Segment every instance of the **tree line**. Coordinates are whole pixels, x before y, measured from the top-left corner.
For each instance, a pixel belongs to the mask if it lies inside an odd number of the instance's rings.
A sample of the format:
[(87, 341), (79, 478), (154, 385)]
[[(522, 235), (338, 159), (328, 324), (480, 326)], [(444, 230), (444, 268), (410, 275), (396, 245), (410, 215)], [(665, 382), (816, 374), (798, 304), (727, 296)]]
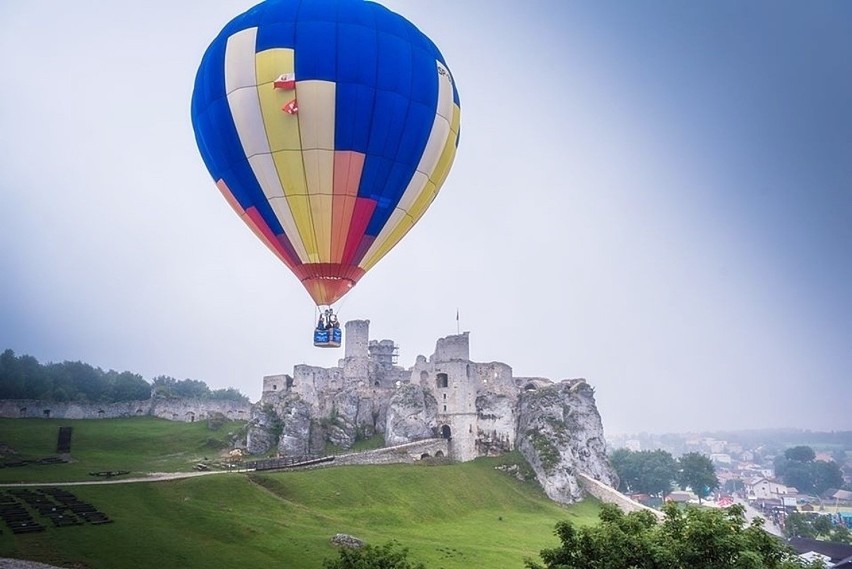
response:
[[(812, 447), (801, 445), (787, 449), (784, 454), (776, 457), (774, 461), (774, 469), (776, 477), (780, 478), (786, 485), (794, 487), (800, 492), (805, 494), (820, 495), (830, 488), (838, 489), (842, 487), (844, 482), (842, 471), (835, 461), (816, 460), (816, 454)], [(841, 451), (843, 455), (837, 455), (845, 460), (845, 452)]]
[(196, 398), (216, 400), (231, 400), (248, 402), (248, 397), (233, 388), (211, 390), (204, 381), (188, 379), (180, 380), (167, 376), (158, 376), (149, 383), (141, 375), (127, 371), (105, 370), (80, 361), (42, 364), (34, 357), (27, 355), (16, 355), (13, 350), (7, 349), (0, 356), (0, 399), (35, 399), (60, 402), (107, 403), (146, 400), (152, 397), (175, 398)]
[[(808, 563), (797, 558), (789, 547), (763, 530), (760, 517), (747, 523), (743, 506), (735, 505), (725, 509), (710, 509), (694, 507), (681, 508), (670, 502), (663, 509), (665, 516), (661, 522), (648, 511), (625, 513), (612, 504), (602, 505), (598, 524), (579, 526), (568, 520), (556, 523), (555, 533), (560, 543), (539, 553), (541, 561), (530, 559), (524, 561), (525, 569), (820, 569), (825, 566), (818, 561)], [(360, 549), (341, 548), (336, 557), (323, 560), (323, 569), (427, 569), (423, 563), (410, 560), (408, 549), (394, 541), (381, 546), (366, 546)]]
[(686, 453), (677, 460), (665, 450), (643, 451), (632, 451), (621, 447), (612, 453), (610, 461), (620, 479), (619, 490), (626, 493), (641, 493), (665, 498), (672, 490), (676, 482), (683, 489), (690, 488), (700, 500), (705, 498), (720, 485), (715, 473), (715, 469), (709, 458), (697, 452)]

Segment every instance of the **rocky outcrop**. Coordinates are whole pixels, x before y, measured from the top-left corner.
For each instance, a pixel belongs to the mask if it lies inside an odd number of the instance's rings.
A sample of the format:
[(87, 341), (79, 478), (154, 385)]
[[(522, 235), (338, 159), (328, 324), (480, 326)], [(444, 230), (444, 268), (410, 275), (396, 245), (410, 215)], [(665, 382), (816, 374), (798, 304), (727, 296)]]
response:
[(395, 391), (389, 402), (386, 416), (385, 429), (385, 441), (387, 445), (396, 445), (432, 437), (435, 433), (437, 410), (437, 401), (431, 392), (424, 390), (421, 386), (412, 384), (405, 384)]
[(267, 405), (263, 406), (257, 405), (252, 410), (246, 438), (246, 450), (249, 454), (258, 455), (262, 455), (266, 454), (277, 445), (280, 431), (279, 420), (275, 411), (271, 406)]
[(482, 456), (498, 456), (514, 449), (514, 434), (517, 429), (517, 397), (504, 394), (492, 393), (486, 393), (478, 396), (475, 401), (478, 422), (476, 443), (478, 454)]
[(583, 379), (574, 379), (524, 392), (519, 400), (518, 447), (534, 470), (547, 495), (555, 501), (568, 504), (578, 501), (582, 496), (582, 491), (577, 475), (579, 471), (610, 486), (617, 486), (617, 478), (607, 459), (602, 423), (595, 404), (594, 391)]
[(364, 541), (349, 534), (337, 533), (329, 541), (334, 545), (340, 547), (354, 549), (358, 549), (364, 547), (365, 543)]
[(248, 451), (253, 454), (265, 454), (275, 448), (279, 454), (287, 456), (324, 453), (326, 441), (343, 450), (349, 450), (357, 440), (370, 437), (384, 432), (390, 390), (361, 387), (350, 387), (342, 390), (324, 389), (309, 400), (291, 391), (284, 391), (273, 394), (267, 393), (252, 413), (247, 440)]
[(286, 456), (294, 456), (314, 454), (321, 454), (324, 446), (312, 433), (314, 423), (312, 419), (311, 406), (296, 395), (285, 399), (285, 404), (278, 415), (281, 421), (281, 434), (277, 446), (279, 454)]

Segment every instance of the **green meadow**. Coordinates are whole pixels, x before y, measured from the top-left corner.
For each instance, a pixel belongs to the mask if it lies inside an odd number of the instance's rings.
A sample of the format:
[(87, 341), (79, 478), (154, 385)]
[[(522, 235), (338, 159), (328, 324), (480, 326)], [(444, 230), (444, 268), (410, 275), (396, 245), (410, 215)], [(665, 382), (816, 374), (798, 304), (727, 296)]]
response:
[[(349, 533), (374, 545), (394, 540), (410, 550), (410, 559), (424, 562), (428, 568), (522, 568), (524, 557), (536, 557), (540, 549), (558, 544), (552, 532), (556, 521), (567, 518), (579, 523), (595, 523), (599, 507), (593, 500), (566, 508), (549, 501), (536, 483), (520, 481), (494, 468), (500, 464), (522, 460), (515, 454), (498, 459), (479, 459), (469, 463), (334, 467), (314, 470), (248, 474), (232, 472), (171, 481), (63, 487), (107, 514), (115, 523), (54, 528), (45, 518), (46, 532), (14, 535), (0, 522), (0, 557), (26, 558), (59, 565), (93, 569), (228, 567), (317, 568), (336, 552), (329, 540), (335, 533)], [(187, 471), (216, 444), (209, 441), (241, 428), (233, 423), (211, 432), (203, 421), (191, 424), (136, 418), (98, 421), (0, 420), (0, 441), (25, 456), (50, 456), (58, 426), (73, 426), (72, 455), (77, 462), (66, 465), (38, 465), (0, 469), (5, 481), (50, 482), (90, 479), (89, 470), (132, 470), (135, 476), (144, 472)]]

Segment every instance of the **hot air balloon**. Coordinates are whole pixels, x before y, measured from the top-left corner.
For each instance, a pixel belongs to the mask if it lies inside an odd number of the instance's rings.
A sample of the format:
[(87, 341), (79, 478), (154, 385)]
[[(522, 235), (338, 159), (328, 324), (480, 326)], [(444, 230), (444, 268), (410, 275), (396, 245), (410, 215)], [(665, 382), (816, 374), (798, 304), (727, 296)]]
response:
[[(460, 101), (452, 74), (437, 47), (409, 21), (378, 4), (364, 0), (267, 0), (233, 19), (210, 44), (201, 61), (192, 96), (191, 116), (198, 147), (208, 170), (225, 199), (262, 242), (298, 277), (318, 307), (330, 307), (351, 289), (367, 271), (395, 246), (428, 209), (446, 178), (456, 154), (460, 129)], [(339, 329), (316, 341), (320, 345), (340, 345)]]

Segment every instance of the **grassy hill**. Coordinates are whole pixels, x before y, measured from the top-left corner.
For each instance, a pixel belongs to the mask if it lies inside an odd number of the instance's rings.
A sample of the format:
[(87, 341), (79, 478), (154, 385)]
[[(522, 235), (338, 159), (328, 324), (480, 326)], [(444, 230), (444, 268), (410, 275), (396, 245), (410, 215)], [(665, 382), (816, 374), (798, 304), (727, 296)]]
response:
[[(53, 528), (37, 534), (12, 535), (1, 523), (0, 556), (28, 558), (55, 564), (96, 569), (198, 567), (320, 568), (322, 559), (336, 554), (328, 539), (337, 532), (349, 533), (376, 545), (394, 539), (410, 549), (412, 559), (425, 562), (428, 568), (522, 567), (524, 557), (535, 557), (540, 549), (557, 544), (552, 529), (557, 520), (569, 518), (579, 523), (595, 521), (599, 505), (592, 501), (566, 508), (549, 501), (537, 485), (518, 480), (493, 468), (503, 461), (520, 459), (517, 455), (502, 459), (480, 459), (466, 464), (359, 466), (261, 474), (227, 473), (174, 481), (92, 486), (69, 486), (65, 488), (108, 514), (115, 523)], [(187, 424), (145, 419), (89, 421), (16, 420), (0, 422), (0, 441), (19, 451), (41, 456), (51, 454), (40, 443), (24, 442), (24, 435), (34, 436), (47, 429), (54, 434), (59, 424), (75, 426), (72, 454), (81, 461), (75, 465), (35, 466), (0, 470), (5, 477), (8, 470), (17, 470), (17, 477), (58, 481), (44, 472), (78, 474), (91, 469), (120, 467), (119, 461), (137, 471), (164, 470), (164, 466), (187, 470), (212, 436), (203, 423)], [(97, 442), (101, 449), (87, 451), (86, 446)]]

